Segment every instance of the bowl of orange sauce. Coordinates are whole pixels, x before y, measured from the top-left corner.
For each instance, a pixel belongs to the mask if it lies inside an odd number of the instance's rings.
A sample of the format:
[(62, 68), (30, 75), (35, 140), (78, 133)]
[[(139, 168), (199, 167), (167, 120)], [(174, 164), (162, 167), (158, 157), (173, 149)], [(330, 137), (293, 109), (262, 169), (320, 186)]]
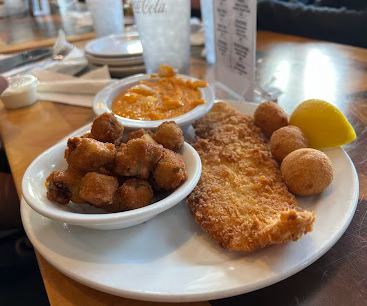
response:
[(156, 129), (163, 121), (174, 121), (181, 127), (189, 125), (209, 112), (214, 103), (214, 93), (205, 80), (201, 80), (185, 75), (175, 75), (172, 69), (168, 66), (165, 66), (169, 68), (163, 76), (156, 74), (152, 75), (142, 74), (135, 75), (115, 82), (104, 88), (96, 95), (93, 107), (94, 112), (98, 115), (106, 112), (113, 112), (121, 123), (128, 129), (138, 129), (142, 128), (151, 129)]

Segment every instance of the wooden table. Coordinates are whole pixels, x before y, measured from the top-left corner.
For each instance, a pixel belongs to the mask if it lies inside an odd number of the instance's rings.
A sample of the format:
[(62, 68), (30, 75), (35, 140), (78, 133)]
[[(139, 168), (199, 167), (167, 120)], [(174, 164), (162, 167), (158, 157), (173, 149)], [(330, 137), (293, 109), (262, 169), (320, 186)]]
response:
[[(367, 298), (367, 140), (367, 50), (358, 48), (267, 32), (259, 32), (257, 40), (258, 54), (258, 73), (260, 82), (267, 82), (273, 76), (277, 77), (274, 85), (285, 91), (279, 99), (279, 104), (290, 112), (305, 99), (314, 97), (323, 98), (337, 105), (346, 115), (354, 127), (358, 137), (356, 141), (345, 147), (356, 167), (360, 182), (360, 193), (357, 211), (347, 231), (331, 250), (309, 267), (289, 278), (272, 286), (241, 296), (209, 302), (214, 305), (251, 305), (264, 304), (287, 305), (365, 305)], [(10, 111), (0, 108), (0, 126), (7, 154), (19, 195), (21, 197), (21, 182), (24, 171), (35, 157), (71, 132), (94, 119), (91, 109), (42, 101), (31, 107)], [(51, 305), (151, 305), (156, 304), (130, 300), (110, 295), (91, 289), (68, 278), (49, 265), (39, 254), (38, 257), (39, 265)], [(199, 78), (213, 79), (213, 68), (201, 59), (192, 59), (191, 74)], [(192, 305), (209, 305), (205, 302)]]

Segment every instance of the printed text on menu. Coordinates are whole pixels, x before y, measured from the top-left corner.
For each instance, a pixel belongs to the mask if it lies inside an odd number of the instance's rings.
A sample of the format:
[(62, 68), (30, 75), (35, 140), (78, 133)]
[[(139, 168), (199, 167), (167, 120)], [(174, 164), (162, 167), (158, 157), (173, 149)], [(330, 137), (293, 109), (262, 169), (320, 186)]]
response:
[(215, 0), (214, 5), (216, 52), (216, 80), (230, 88), (247, 99), (252, 100), (253, 96), (255, 55), (256, 23), (256, 0)]

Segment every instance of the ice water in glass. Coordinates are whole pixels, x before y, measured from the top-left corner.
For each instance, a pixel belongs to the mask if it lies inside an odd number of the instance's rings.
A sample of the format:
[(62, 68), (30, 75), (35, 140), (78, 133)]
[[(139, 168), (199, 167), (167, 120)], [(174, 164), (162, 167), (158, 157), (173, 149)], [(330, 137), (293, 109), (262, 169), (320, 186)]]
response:
[(96, 32), (96, 36), (99, 37), (105, 36), (113, 34), (122, 34), (124, 31), (124, 19), (123, 13), (122, 0), (87, 0), (88, 9), (91, 13), (93, 21), (94, 28)]
[(146, 67), (147, 73), (153, 73), (157, 71), (160, 64), (166, 64), (171, 66), (180, 73), (188, 74), (189, 70), (190, 58), (190, 0), (133, 0), (133, 6), (134, 14), (138, 28), (140, 38), (142, 42), (144, 60)]

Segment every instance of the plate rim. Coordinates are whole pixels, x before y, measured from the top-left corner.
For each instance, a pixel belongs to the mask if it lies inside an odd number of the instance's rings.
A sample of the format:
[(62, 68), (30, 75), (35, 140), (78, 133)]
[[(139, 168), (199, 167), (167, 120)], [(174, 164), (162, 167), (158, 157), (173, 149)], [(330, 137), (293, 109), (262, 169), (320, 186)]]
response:
[[(276, 274), (259, 283), (253, 283), (245, 287), (241, 286), (233, 288), (194, 293), (187, 294), (172, 294), (151, 292), (143, 291), (145, 292), (120, 289), (115, 289), (105, 285), (96, 283), (72, 271), (68, 270), (52, 258), (42, 247), (38, 247), (38, 241), (31, 231), (25, 219), (28, 212), (26, 210), (32, 210), (24, 200), (21, 201), (21, 211), (22, 221), (27, 235), (35, 247), (46, 260), (58, 270), (74, 280), (94, 289), (118, 296), (137, 300), (157, 302), (191, 302), (206, 301), (216, 299), (225, 298), (250, 292), (267, 287), (283, 280), (299, 272), (313, 263), (326, 253), (341, 237), (345, 232), (353, 218), (357, 207), (359, 194), (359, 181), (357, 172), (353, 163), (349, 156), (341, 146), (342, 153), (346, 156), (349, 163), (352, 168), (353, 178), (355, 185), (355, 189), (353, 201), (353, 206), (348, 212), (349, 214), (341, 227), (335, 232), (333, 237), (327, 241), (325, 245), (317, 251), (313, 258), (281, 275)], [(231, 102), (234, 100), (220, 100), (224, 102)], [(256, 105), (258, 104), (242, 101), (245, 103)]]
[(98, 57), (107, 58), (122, 58), (120, 57), (127, 58), (139, 56), (142, 56), (143, 53), (123, 54), (112, 54), (100, 53), (96, 53), (91, 50), (93, 44), (97, 43), (101, 41), (116, 38), (135, 38), (135, 40), (140, 40), (138, 35), (134, 35), (135, 33), (131, 34), (127, 33), (124, 33), (120, 34), (112, 34), (107, 36), (96, 38), (90, 41), (85, 45), (84, 50), (91, 55)]

